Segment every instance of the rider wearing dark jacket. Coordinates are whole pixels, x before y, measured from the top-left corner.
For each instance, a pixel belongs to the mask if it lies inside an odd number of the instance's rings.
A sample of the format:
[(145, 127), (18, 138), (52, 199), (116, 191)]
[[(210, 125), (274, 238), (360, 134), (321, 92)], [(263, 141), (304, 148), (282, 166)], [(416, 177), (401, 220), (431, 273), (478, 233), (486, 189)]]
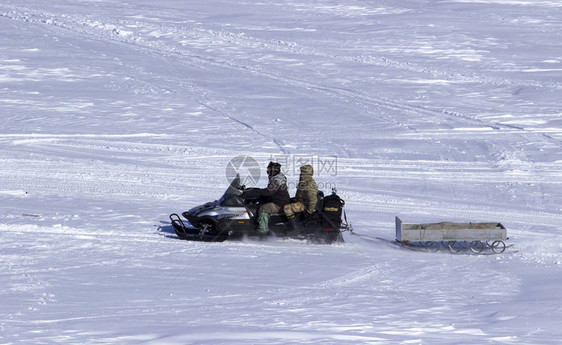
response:
[(267, 172), (269, 177), (269, 182), (267, 187), (262, 189), (252, 191), (250, 196), (248, 192), (245, 192), (242, 197), (247, 198), (254, 198), (256, 191), (259, 197), (265, 198), (267, 202), (259, 207), (258, 212), (258, 232), (261, 234), (267, 234), (268, 232), (269, 214), (279, 212), (284, 206), (290, 202), (290, 198), (287, 186), (287, 180), (285, 176), (281, 171), (281, 165), (278, 163), (270, 162), (267, 168)]
[(270, 202), (274, 203), (281, 208), (286, 204), (290, 202), (290, 197), (288, 192), (287, 183), (287, 179), (283, 173), (281, 173), (281, 165), (278, 163), (269, 163), (268, 170), (269, 182), (267, 187), (258, 191), (261, 197), (267, 198)]

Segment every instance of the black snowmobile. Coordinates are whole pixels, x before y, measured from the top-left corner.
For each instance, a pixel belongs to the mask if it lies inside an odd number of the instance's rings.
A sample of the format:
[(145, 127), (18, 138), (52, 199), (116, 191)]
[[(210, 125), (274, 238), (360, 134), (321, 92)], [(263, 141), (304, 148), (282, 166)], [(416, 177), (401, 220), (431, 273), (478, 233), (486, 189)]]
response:
[[(182, 213), (183, 219), (177, 213), (170, 214), (170, 220), (179, 239), (215, 242), (221, 242), (229, 238), (241, 238), (245, 236), (259, 236), (257, 229), (257, 211), (260, 205), (268, 201), (257, 199), (245, 199), (241, 197), (242, 191), (250, 192), (243, 195), (252, 194), (253, 187), (246, 189), (240, 185), (240, 177), (236, 176), (220, 199), (193, 208), (188, 211)], [(310, 243), (321, 243), (330, 244), (334, 242), (343, 242), (342, 231), (352, 230), (343, 211), (344, 201), (335, 193), (325, 197), (322, 191), (319, 191), (317, 204), (314, 213), (310, 216), (305, 217), (302, 213), (297, 214), (298, 224), (297, 231), (292, 231), (288, 220), (283, 212), (271, 214), (268, 236), (287, 237), (305, 240)]]

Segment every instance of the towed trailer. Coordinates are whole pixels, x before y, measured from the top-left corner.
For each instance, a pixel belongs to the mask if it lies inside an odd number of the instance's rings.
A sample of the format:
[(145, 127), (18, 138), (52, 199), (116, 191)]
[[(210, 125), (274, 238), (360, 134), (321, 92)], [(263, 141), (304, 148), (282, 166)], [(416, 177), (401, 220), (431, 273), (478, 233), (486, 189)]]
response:
[(478, 254), (482, 252), (486, 249), (490, 249), (495, 253), (502, 253), (506, 250), (507, 230), (500, 222), (472, 223), (460, 223), (448, 222), (417, 224), (404, 224), (400, 218), (396, 216), (396, 241), (405, 246), (417, 246), (427, 250), (436, 252), (443, 246), (453, 253), (458, 253), (462, 250), (467, 247), (474, 253)]

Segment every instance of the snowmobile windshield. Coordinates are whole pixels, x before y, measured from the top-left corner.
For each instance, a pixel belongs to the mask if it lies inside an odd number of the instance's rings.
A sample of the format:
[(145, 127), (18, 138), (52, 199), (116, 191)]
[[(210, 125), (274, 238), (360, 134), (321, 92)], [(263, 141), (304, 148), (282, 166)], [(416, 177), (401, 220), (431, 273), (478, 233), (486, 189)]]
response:
[(238, 192), (240, 189), (240, 177), (238, 174), (232, 181), (229, 186), (226, 190), (223, 196), (228, 196), (240, 194)]
[(237, 175), (230, 184), (223, 195), (219, 200), (219, 204), (225, 206), (242, 206), (243, 204), (242, 200), (238, 197), (240, 194), (240, 177), (241, 176)]

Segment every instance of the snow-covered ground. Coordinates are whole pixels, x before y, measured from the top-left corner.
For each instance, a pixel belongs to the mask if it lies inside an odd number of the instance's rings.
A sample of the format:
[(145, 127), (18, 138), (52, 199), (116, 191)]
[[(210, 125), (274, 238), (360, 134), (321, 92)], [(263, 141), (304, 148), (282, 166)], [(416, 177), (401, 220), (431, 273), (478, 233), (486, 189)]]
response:
[[(331, 0), (231, 1), (3, 0), (0, 9), (0, 344), (559, 344), (562, 334), (562, 111), (562, 4), (556, 0), (415, 0), (351, 1)], [(167, 215), (218, 198), (228, 183), (225, 173), (229, 160), (239, 155), (252, 156), (264, 169), (271, 158), (283, 162), (293, 186), (300, 161), (312, 160), (325, 192), (336, 185), (358, 237), (345, 233), (345, 243), (331, 246), (311, 245), (294, 240), (244, 241), (209, 244), (177, 240)], [(451, 221), (498, 221), (507, 226), (510, 246), (504, 254), (480, 255), (420, 252), (394, 246), (394, 216), (408, 223)]]

